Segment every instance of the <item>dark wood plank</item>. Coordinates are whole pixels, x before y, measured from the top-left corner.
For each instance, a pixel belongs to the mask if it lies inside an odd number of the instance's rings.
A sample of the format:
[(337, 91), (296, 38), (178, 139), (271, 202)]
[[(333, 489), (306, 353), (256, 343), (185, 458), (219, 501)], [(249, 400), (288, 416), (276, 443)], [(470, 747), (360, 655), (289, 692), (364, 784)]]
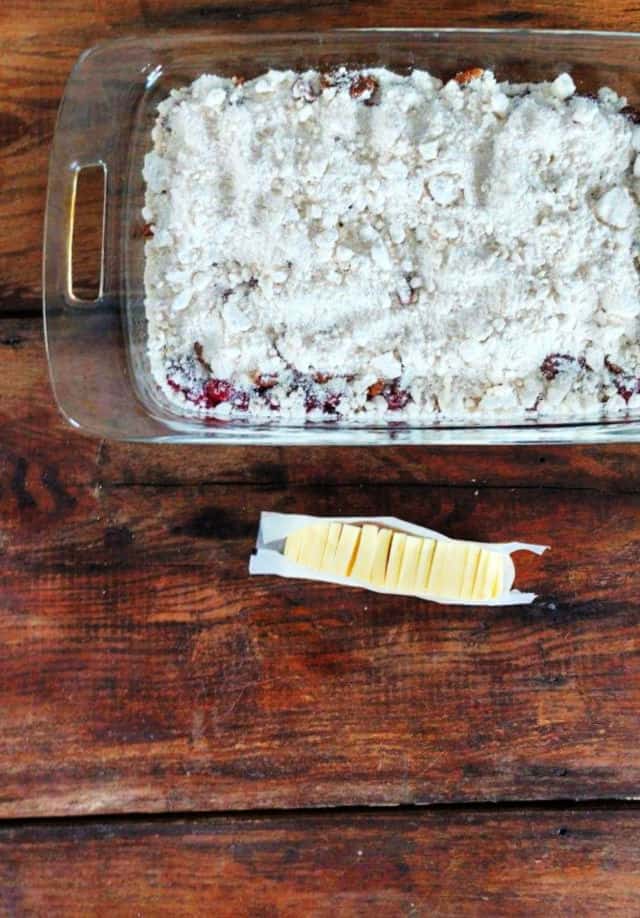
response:
[(526, 810), (496, 810), (348, 813), (212, 819), (43, 823), (0, 830), (0, 904), (9, 915), (88, 916), (170, 915), (175, 916), (326, 916), (492, 916), (632, 916), (640, 912), (640, 815), (637, 809), (614, 807), (610, 809)]
[(0, 480), (8, 488), (19, 468), (31, 489), (40, 488), (43, 476), (56, 475), (66, 488), (80, 484), (102, 484), (106, 486), (247, 483), (280, 486), (339, 484), (413, 485), (428, 484), (476, 489), (509, 487), (578, 489), (628, 493), (640, 491), (640, 447), (622, 443), (608, 446), (555, 447), (541, 446), (460, 448), (392, 447), (370, 448), (312, 448), (163, 446), (100, 442), (80, 435), (67, 426), (57, 412), (48, 379), (40, 319), (0, 319), (0, 363), (6, 383), (0, 388)]
[(219, 0), (204, 3), (200, 0), (109, 0), (57, 0), (53, 5), (36, 0), (3, 0), (0, 16), (0, 214), (4, 231), (0, 236), (0, 312), (36, 312), (40, 309), (41, 239), (47, 175), (48, 148), (53, 134), (57, 106), (70, 68), (81, 51), (103, 39), (138, 31), (181, 27), (222, 31), (245, 30), (310, 30), (352, 27), (480, 26), (639, 29), (640, 12), (624, 0), (602, 4), (587, 0), (569, 0), (560, 6), (550, 0), (515, 5), (498, 0), (487, 0), (471, 5), (460, 0), (429, 7), (428, 13), (412, 0), (396, 0), (392, 2), (347, 0), (307, 3), (291, 0), (275, 3), (270, 0)]
[[(143, 487), (69, 486), (53, 467), (38, 476), (18, 463), (2, 481), (0, 508), (3, 580), (0, 592), (0, 699), (0, 815), (16, 816), (100, 812), (176, 810), (635, 795), (640, 782), (640, 750), (636, 741), (640, 678), (639, 527), (640, 495), (545, 489), (444, 488), (421, 486), (289, 488), (235, 485)], [(332, 514), (393, 513), (459, 537), (501, 540), (524, 538), (551, 544), (553, 550), (541, 559), (522, 555), (518, 583), (541, 594), (534, 606), (498, 609), (445, 607), (303, 581), (247, 577), (247, 566), (261, 509)]]
[[(18, 815), (338, 804), (633, 795), (637, 792), (640, 762), (636, 749), (638, 662), (638, 509), (639, 448), (477, 450), (308, 450), (159, 448), (95, 443), (66, 429), (53, 408), (45, 371), (39, 321), (4, 319), (0, 325), (0, 557), (0, 640), (5, 651), (0, 679), (0, 813)], [(48, 146), (65, 77), (80, 50), (102, 38), (177, 25), (218, 30), (424, 24), (425, 11), (413, 2), (286, 3), (112, 0), (107, 2), (4, 0), (0, 15), (0, 308), (7, 316), (39, 311), (41, 230)], [(248, 579), (245, 569), (260, 508), (342, 513), (393, 512), (467, 538), (535, 538), (553, 543), (552, 555), (523, 564), (523, 582), (542, 593), (535, 607), (499, 611), (447, 609), (296, 582)], [(638, 11), (622, 0), (605, 6), (573, 0), (558, 8), (544, 0), (524, 8), (488, 0), (473, 6), (456, 1), (427, 11), (429, 25), (509, 25), (638, 28)]]

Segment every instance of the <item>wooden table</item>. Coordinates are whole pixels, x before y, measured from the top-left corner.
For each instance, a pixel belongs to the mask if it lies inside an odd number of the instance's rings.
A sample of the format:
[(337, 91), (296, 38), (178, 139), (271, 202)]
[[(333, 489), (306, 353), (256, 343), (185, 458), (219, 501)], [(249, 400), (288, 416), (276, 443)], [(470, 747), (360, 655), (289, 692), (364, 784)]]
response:
[[(631, 447), (451, 449), (221, 449), (124, 445), (89, 440), (67, 428), (55, 410), (47, 378), (40, 313), (40, 247), (48, 149), (63, 83), (78, 52), (101, 38), (178, 24), (217, 30), (394, 25), (511, 25), (629, 29), (640, 28), (639, 9), (623, 0), (514, 3), (494, 0), (426, 6), (413, 1), (300, 3), (125, 0), (3, 0), (0, 23), (0, 819), (0, 912), (9, 915), (442, 915), (638, 915), (640, 908), (640, 776), (640, 449)], [(522, 582), (541, 595), (532, 606), (499, 609), (439, 607), (315, 584), (246, 576), (259, 513), (266, 509), (343, 514), (391, 513), (464, 537), (550, 542), (550, 554), (521, 562)]]

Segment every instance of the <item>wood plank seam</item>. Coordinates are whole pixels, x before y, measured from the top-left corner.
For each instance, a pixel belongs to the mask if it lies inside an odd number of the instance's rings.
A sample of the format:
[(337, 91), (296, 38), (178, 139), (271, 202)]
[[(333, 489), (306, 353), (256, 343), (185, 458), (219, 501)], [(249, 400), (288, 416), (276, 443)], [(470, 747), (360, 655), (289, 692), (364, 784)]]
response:
[(31, 817), (0, 818), (0, 831), (30, 826), (103, 825), (122, 823), (145, 824), (188, 821), (192, 823), (229, 819), (239, 823), (260, 820), (286, 820), (292, 817), (299, 818), (333, 817), (337, 820), (344, 816), (350, 817), (384, 815), (393, 815), (410, 818), (414, 816), (436, 814), (451, 815), (484, 814), (489, 815), (515, 813), (523, 811), (548, 814), (607, 812), (621, 812), (640, 813), (640, 797), (636, 800), (614, 797), (598, 797), (579, 800), (572, 798), (549, 800), (482, 800), (460, 803), (406, 804), (377, 806), (345, 805), (322, 807), (268, 808), (240, 810), (181, 810), (143, 813), (137, 812), (123, 812), (94, 815), (39, 816)]

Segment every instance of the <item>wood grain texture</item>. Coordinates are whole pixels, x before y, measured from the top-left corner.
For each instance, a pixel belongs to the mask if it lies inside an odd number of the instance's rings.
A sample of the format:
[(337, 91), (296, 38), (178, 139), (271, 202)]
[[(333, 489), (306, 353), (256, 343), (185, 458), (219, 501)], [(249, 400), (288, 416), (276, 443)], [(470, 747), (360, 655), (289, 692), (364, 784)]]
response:
[[(308, 482), (286, 488), (272, 477), (268, 484), (130, 485), (66, 481), (66, 467), (80, 468), (71, 445), (41, 463), (4, 452), (0, 495), (0, 545), (4, 578), (0, 595), (0, 646), (4, 647), (0, 683), (0, 816), (81, 813), (571, 797), (634, 796), (640, 783), (640, 751), (636, 742), (640, 661), (639, 544), (640, 494), (591, 489), (448, 487), (403, 483), (380, 487)], [(329, 514), (394, 514), (460, 537), (493, 540), (527, 539), (552, 545), (543, 559), (521, 556), (518, 583), (541, 594), (534, 606), (499, 609), (445, 607), (301, 581), (246, 576), (260, 510)]]
[[(640, 447), (490, 449), (315, 449), (147, 447), (91, 441), (69, 430), (57, 415), (47, 380), (39, 312), (42, 225), (48, 151), (63, 83), (79, 51), (102, 39), (157, 28), (284, 30), (364, 26), (510, 26), (639, 29), (640, 11), (628, 0), (608, 3), (494, 0), (421, 6), (413, 1), (183, 0), (5, 0), (0, 6), (0, 364), (0, 816), (11, 817), (350, 805), (639, 796), (640, 760), (637, 739), (640, 675)], [(9, 914), (352, 915), (636, 915), (640, 910), (638, 808), (612, 805), (605, 808), (442, 809), (151, 819), (87, 819), (0, 826), (0, 910)], [(533, 606), (496, 609), (441, 607), (315, 584), (247, 576), (247, 562), (262, 509), (327, 513), (394, 513), (460, 537), (539, 540), (553, 547), (543, 559), (519, 558), (519, 583), (541, 594)]]
[(56, 111), (67, 76), (80, 51), (104, 39), (137, 32), (180, 27), (222, 31), (251, 30), (310, 30), (351, 27), (475, 26), (634, 29), (640, 28), (640, 11), (630, 0), (621, 0), (603, 5), (579, 0), (568, 0), (560, 6), (551, 0), (523, 3), (483, 0), (470, 4), (461, 0), (426, 7), (411, 0), (365, 2), (361, 0), (328, 0), (303, 3), (298, 0), (219, 0), (210, 3), (199, 0), (57, 0), (53, 5), (34, 0), (3, 0), (0, 16), (0, 209), (3, 231), (0, 235), (0, 311), (11, 313), (37, 312), (40, 307), (41, 246), (49, 144), (53, 135)]
[(640, 912), (640, 814), (637, 809), (613, 807), (607, 810), (501, 810), (346, 813), (214, 819), (46, 823), (0, 830), (0, 905), (9, 915), (86, 916), (218, 916), (309, 916), (315, 918), (339, 916), (491, 916), (633, 916)]
[(446, 447), (310, 448), (178, 446), (105, 443), (78, 434), (66, 425), (54, 405), (47, 372), (41, 321), (34, 317), (0, 320), (0, 365), (7, 382), (0, 389), (0, 480), (7, 488), (19, 462), (29, 486), (36, 489), (52, 469), (66, 487), (82, 484), (113, 486), (142, 485), (170, 486), (227, 483), (288, 487), (303, 485), (432, 485), (470, 488), (481, 491), (484, 487), (599, 491), (618, 494), (640, 492), (640, 447), (622, 443), (603, 446)]

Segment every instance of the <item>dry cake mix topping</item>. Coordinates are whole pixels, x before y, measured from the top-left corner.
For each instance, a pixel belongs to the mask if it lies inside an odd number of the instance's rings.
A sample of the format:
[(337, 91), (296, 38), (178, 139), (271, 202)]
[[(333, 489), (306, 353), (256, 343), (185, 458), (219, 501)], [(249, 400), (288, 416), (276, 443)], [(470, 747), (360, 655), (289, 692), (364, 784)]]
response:
[(539, 84), (497, 83), (491, 72), (472, 68), (444, 84), (422, 70), (403, 77), (384, 69), (351, 72), (343, 69), (331, 74), (272, 71), (247, 82), (206, 75), (162, 101), (145, 165), (146, 304), (152, 372), (165, 395), (181, 413), (322, 419), (509, 421), (535, 417), (594, 419), (640, 409), (639, 280), (637, 269), (640, 126), (625, 99), (604, 88), (595, 98), (579, 96), (569, 75)]

